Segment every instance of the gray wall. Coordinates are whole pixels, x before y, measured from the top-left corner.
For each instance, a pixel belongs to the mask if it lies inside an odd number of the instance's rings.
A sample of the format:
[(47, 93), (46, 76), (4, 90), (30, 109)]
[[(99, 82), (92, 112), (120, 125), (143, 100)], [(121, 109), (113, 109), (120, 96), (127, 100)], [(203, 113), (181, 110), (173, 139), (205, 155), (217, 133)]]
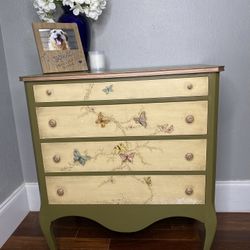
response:
[[(92, 26), (93, 34), (93, 49), (104, 50), (108, 59), (110, 68), (136, 68), (152, 66), (165, 66), (183, 64), (221, 64), (226, 65), (226, 72), (222, 73), (221, 82), (218, 145), (218, 163), (217, 180), (250, 179), (250, 164), (248, 154), (250, 146), (250, 134), (248, 129), (250, 122), (250, 72), (249, 68), (250, 62), (250, 0), (194, 0), (190, 1), (184, 0), (142, 0), (138, 1), (132, 0), (108, 0), (108, 8), (98, 22)], [(0, 18), (3, 28), (4, 45), (6, 53), (9, 78), (20, 152), (25, 181), (36, 181), (33, 152), (32, 147), (24, 92), (22, 84), (18, 82), (18, 75), (41, 73), (30, 22), (38, 20), (32, 7), (32, 0), (14, 0), (8, 1), (0, 0)]]
[(0, 93), (0, 203), (6, 199), (13, 191), (23, 183), (23, 179), (21, 165), (18, 148), (17, 141), (15, 125), (11, 101), (8, 79), (7, 74), (7, 70), (5, 60), (5, 56), (3, 47), (1, 29), (0, 30)]
[(24, 178), (26, 182), (31, 182), (36, 181), (35, 163), (29, 124), (27, 107), (26, 102), (24, 88), (23, 84), (19, 80), (19, 76), (29, 74), (39, 73), (41, 70), (35, 44), (31, 23), (36, 20), (38, 21), (36, 14), (33, 9), (33, 0), (0, 0), (0, 22), (2, 29), (3, 39), (6, 56), (6, 60), (12, 100), (14, 115), (16, 126), (20, 156)]

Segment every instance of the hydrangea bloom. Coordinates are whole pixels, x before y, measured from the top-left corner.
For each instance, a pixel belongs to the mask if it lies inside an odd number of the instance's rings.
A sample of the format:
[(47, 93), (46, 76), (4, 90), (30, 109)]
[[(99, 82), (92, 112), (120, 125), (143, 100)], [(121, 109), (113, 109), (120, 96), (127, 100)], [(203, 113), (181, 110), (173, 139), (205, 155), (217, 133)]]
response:
[(97, 20), (100, 15), (102, 14), (102, 10), (105, 9), (106, 5), (106, 0), (34, 0), (34, 7), (36, 10), (39, 17), (42, 21), (49, 22), (54, 22), (53, 15), (56, 10), (57, 5), (58, 6), (68, 6), (73, 13), (75, 15), (84, 14), (88, 17), (92, 19)]

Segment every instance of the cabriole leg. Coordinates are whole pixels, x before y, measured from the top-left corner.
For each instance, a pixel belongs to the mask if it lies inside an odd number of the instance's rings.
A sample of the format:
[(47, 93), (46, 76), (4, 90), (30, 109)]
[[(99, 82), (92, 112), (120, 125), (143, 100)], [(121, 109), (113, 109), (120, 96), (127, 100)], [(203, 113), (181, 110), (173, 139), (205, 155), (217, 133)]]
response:
[(216, 231), (217, 224), (217, 220), (216, 213), (214, 212), (210, 212), (208, 217), (205, 222), (205, 237), (204, 250), (211, 250), (212, 245)]
[(55, 250), (57, 249), (56, 246), (55, 238), (52, 226), (52, 222), (49, 218), (45, 216), (40, 213), (39, 217), (40, 223), (41, 228), (48, 245), (50, 250)]

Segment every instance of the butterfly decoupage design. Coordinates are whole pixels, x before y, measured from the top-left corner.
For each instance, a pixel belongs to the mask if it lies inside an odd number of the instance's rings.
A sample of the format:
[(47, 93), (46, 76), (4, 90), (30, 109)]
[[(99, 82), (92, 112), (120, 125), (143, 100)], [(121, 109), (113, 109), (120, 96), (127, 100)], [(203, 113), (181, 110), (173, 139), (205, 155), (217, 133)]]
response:
[(147, 127), (147, 121), (146, 112), (144, 111), (142, 111), (139, 115), (138, 117), (135, 117), (132, 119), (136, 122), (135, 123), (139, 124), (145, 128)]
[(113, 148), (113, 152), (117, 154), (123, 153), (128, 151), (128, 150), (127, 146), (123, 143), (120, 143), (118, 144)]
[(157, 125), (158, 128), (160, 132), (171, 134), (174, 130), (174, 126), (172, 125), (166, 124), (162, 124), (164, 125)]
[(103, 89), (102, 90), (106, 95), (111, 94), (109, 93), (113, 92), (113, 85), (108, 85), (110, 86), (107, 86)]
[(88, 154), (82, 155), (76, 148), (73, 152), (73, 158), (74, 162), (78, 162), (83, 166), (85, 165), (87, 161), (91, 159), (91, 157), (87, 155)]
[(133, 161), (135, 154), (134, 152), (130, 153), (126, 152), (127, 153), (120, 153), (119, 156), (121, 157), (122, 161), (122, 163), (129, 162), (129, 163), (133, 163)]
[(100, 124), (103, 129), (110, 121), (110, 119), (109, 119), (102, 114), (102, 112), (99, 112), (97, 120), (95, 122), (96, 124)]

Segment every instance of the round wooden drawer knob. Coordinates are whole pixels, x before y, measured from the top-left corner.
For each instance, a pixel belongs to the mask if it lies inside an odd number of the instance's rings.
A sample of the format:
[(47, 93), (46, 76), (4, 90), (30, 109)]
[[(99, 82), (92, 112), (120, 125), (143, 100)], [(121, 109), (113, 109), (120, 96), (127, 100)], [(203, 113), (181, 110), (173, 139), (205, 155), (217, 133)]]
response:
[(56, 120), (52, 119), (50, 120), (49, 121), (49, 126), (53, 128), (56, 127), (57, 123)]
[(49, 97), (50, 96), (52, 95), (52, 91), (48, 89), (47, 91), (46, 89), (46, 93)]
[(185, 120), (186, 120), (186, 123), (190, 124), (194, 122), (194, 116), (192, 115), (188, 115)]
[(64, 191), (63, 188), (59, 188), (58, 190), (57, 188), (57, 195), (59, 196), (63, 196), (64, 195)]
[(193, 84), (192, 83), (188, 83), (187, 85), (187, 89), (190, 90), (194, 89), (193, 88)]
[(59, 163), (61, 159), (60, 156), (61, 155), (55, 155), (53, 156), (53, 160), (55, 163)]
[(193, 153), (188, 153), (185, 155), (185, 159), (188, 161), (192, 161), (194, 157)]
[(188, 187), (188, 189), (187, 187), (185, 191), (186, 195), (190, 195), (189, 196), (193, 194), (193, 192), (194, 192), (192, 187)]

